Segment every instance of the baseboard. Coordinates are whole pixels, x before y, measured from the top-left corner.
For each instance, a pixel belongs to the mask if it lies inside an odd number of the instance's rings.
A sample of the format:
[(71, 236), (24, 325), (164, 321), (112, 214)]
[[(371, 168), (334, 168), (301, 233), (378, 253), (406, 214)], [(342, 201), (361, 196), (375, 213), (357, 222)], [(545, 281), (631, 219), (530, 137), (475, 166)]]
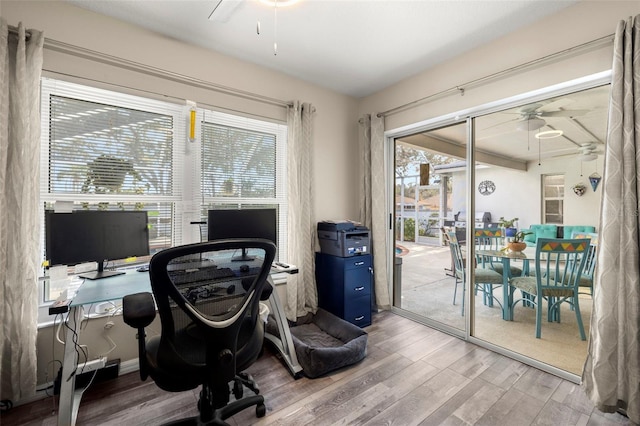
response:
[[(16, 407), (38, 401), (53, 396), (55, 381), (49, 381), (51, 382), (44, 383), (37, 386), (35, 394), (29, 397), (23, 398), (18, 401), (13, 401), (13, 406)], [(135, 372), (139, 370), (139, 361), (137, 358), (119, 363), (119, 368), (118, 377), (130, 373)]]

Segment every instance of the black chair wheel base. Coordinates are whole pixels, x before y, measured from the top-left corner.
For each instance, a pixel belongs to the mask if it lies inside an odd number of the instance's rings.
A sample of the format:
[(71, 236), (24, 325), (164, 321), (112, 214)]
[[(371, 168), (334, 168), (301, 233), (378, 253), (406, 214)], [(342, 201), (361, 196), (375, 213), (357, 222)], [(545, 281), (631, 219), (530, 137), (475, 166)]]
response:
[(266, 414), (266, 408), (265, 404), (260, 404), (256, 405), (256, 417), (261, 418), (265, 416)]

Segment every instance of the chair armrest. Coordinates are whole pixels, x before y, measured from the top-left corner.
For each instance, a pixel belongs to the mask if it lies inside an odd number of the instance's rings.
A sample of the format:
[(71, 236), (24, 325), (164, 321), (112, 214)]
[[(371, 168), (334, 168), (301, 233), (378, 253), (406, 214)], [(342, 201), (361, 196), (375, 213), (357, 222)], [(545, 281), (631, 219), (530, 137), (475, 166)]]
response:
[(123, 319), (126, 324), (138, 330), (137, 334), (139, 355), (139, 372), (141, 380), (145, 381), (148, 376), (148, 368), (146, 356), (146, 352), (145, 333), (144, 328), (152, 323), (156, 315), (155, 303), (152, 294), (147, 292), (143, 292), (125, 296), (123, 299)]
[(125, 296), (123, 299), (123, 319), (126, 324), (134, 328), (139, 329), (143, 328), (152, 323), (156, 315), (155, 303), (152, 294), (147, 292), (143, 292)]

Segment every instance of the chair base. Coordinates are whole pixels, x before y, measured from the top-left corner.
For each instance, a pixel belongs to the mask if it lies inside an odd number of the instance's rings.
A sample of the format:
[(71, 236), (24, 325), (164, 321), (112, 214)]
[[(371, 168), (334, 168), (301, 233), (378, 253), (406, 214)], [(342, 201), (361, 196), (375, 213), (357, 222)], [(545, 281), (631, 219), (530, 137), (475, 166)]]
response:
[[(230, 426), (225, 420), (250, 407), (256, 406), (256, 417), (260, 418), (266, 416), (266, 407), (264, 403), (264, 397), (257, 394), (259, 392), (257, 386), (250, 377), (242, 373), (234, 379), (234, 384), (233, 391), (237, 399), (216, 409), (214, 406), (222, 404), (220, 400), (215, 401), (211, 399), (212, 394), (209, 386), (203, 385), (198, 404), (200, 415), (164, 423), (165, 426), (192, 425), (196, 425), (200, 426), (209, 425)], [(255, 395), (249, 396), (242, 398), (241, 384), (245, 384), (251, 390), (257, 393)]]

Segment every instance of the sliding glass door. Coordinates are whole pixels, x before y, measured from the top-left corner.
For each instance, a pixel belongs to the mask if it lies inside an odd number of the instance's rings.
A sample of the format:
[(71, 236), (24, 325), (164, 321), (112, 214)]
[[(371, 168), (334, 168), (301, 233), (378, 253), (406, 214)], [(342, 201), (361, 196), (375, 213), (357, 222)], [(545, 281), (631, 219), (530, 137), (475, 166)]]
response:
[(464, 301), (464, 288), (461, 271), (456, 272), (453, 253), (449, 244), (449, 232), (457, 233), (460, 245), (464, 251), (466, 230), (466, 184), (464, 168), (464, 159), (466, 154), (465, 123), (460, 123), (396, 139), (394, 143), (395, 163), (394, 223), (395, 227), (395, 261), (394, 306), (420, 318), (436, 322), (443, 326), (461, 330), (465, 329), (465, 320), (463, 315)]
[[(414, 133), (403, 128), (402, 133), (387, 139), (395, 151), (393, 216), (395, 225), (393, 305), (395, 311), (445, 331), (491, 347), (501, 347), (501, 351), (536, 366), (569, 378), (579, 376), (586, 356), (587, 342), (580, 337), (576, 312), (569, 304), (562, 304), (558, 314), (548, 315), (548, 303), (544, 299), (540, 306), (544, 311), (540, 338), (536, 338), (535, 306), (525, 300), (533, 296), (520, 290), (513, 290), (514, 300), (524, 299), (512, 306), (510, 280), (519, 276), (535, 277), (536, 238), (569, 238), (577, 232), (597, 233), (599, 225), (600, 188), (592, 184), (602, 173), (609, 91), (608, 76), (595, 76), (592, 80), (555, 87), (544, 94), (523, 95), (483, 107), (416, 124)], [(580, 290), (579, 301), (581, 319), (588, 333), (591, 311), (591, 288), (587, 282)], [(525, 244), (523, 252), (514, 255), (508, 244), (517, 232)], [(470, 118), (464, 122), (452, 122), (457, 116)], [(456, 269), (456, 256), (463, 258)]]

